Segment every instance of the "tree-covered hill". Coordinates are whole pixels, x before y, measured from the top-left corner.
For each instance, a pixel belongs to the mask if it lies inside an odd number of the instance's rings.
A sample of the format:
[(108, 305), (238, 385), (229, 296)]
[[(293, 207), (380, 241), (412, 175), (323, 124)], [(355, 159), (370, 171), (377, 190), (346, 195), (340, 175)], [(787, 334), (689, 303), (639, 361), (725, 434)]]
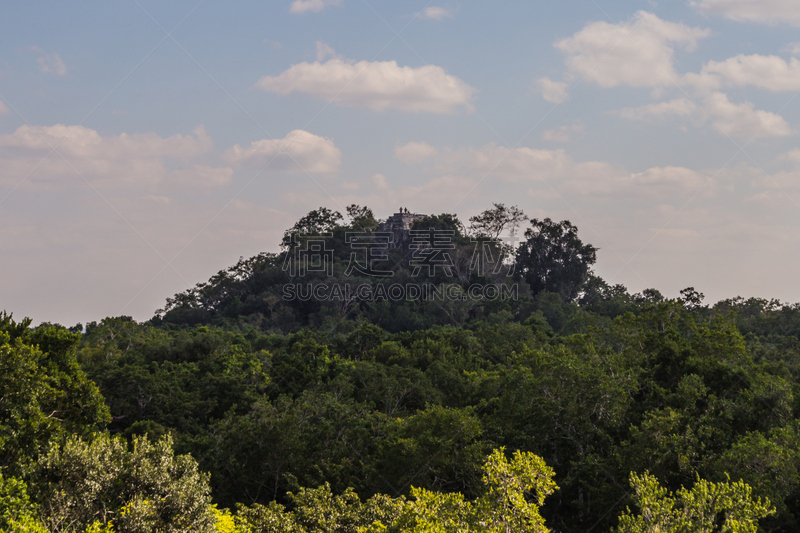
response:
[[(693, 287), (671, 300), (652, 288), (632, 295), (621, 285), (611, 286), (591, 272), (598, 249), (581, 241), (576, 227), (566, 221), (530, 220), (518, 240), (500, 238), (524, 227), (521, 211), (498, 204), (464, 225), (452, 214), (416, 220), (403, 246), (385, 245), (370, 210), (352, 205), (347, 217), (321, 207), (287, 230), (280, 253), (251, 257), (174, 297), (146, 323), (114, 316), (70, 330), (0, 317), (0, 361), (4, 365), (0, 427), (0, 528), (35, 531), (465, 531), (757, 531), (796, 531), (800, 526), (800, 306), (765, 300), (736, 298), (708, 305)], [(443, 297), (409, 297), (409, 286), (423, 287)], [(512, 287), (502, 299), (486, 287)], [(402, 299), (391, 297), (393, 284), (405, 289)], [(346, 285), (367, 288), (347, 293)]]

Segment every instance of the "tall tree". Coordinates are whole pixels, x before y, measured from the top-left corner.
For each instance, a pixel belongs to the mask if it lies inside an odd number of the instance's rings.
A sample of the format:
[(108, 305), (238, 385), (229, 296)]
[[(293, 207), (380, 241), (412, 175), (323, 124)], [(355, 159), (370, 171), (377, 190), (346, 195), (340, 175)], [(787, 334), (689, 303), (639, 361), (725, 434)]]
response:
[(98, 387), (80, 370), (74, 349), (81, 336), (62, 327), (46, 324), (32, 330), (27, 328), (30, 323), (29, 318), (17, 323), (8, 315), (1, 315), (0, 320), (0, 467), (7, 468), (6, 474), (19, 475), (26, 465), (35, 460), (45, 451), (51, 441), (62, 439), (68, 433), (86, 435), (103, 427), (111, 418)]
[(338, 211), (334, 211), (325, 207), (321, 207), (311, 211), (306, 215), (300, 219), (289, 229), (285, 231), (282, 243), (282, 247), (286, 249), (291, 248), (294, 237), (306, 235), (319, 235), (332, 232), (339, 224), (343, 218), (342, 214)]
[(589, 244), (584, 244), (578, 236), (578, 228), (566, 220), (556, 223), (549, 218), (531, 220), (531, 227), (525, 231), (525, 240), (517, 251), (517, 275), (523, 277), (530, 286), (534, 295), (543, 291), (558, 293), (567, 301), (572, 301), (578, 296), (583, 285), (589, 277), (591, 266), (595, 263), (597, 248)]
[(352, 204), (345, 208), (350, 219), (350, 227), (356, 231), (370, 231), (377, 228), (378, 224), (373, 212), (369, 207)]
[(497, 239), (504, 230), (508, 229), (510, 235), (514, 236), (520, 225), (528, 218), (521, 209), (516, 206), (507, 207), (501, 203), (493, 203), (494, 208), (485, 210), (479, 215), (470, 217), (470, 233), (477, 237), (487, 237), (491, 239)]

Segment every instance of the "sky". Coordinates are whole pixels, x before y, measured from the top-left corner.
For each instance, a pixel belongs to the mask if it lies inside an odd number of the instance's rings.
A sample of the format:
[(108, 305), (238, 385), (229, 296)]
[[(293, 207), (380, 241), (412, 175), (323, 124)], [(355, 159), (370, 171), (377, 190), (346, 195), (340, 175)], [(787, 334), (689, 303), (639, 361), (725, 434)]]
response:
[(464, 221), (497, 203), (519, 206), (530, 217), (572, 221), (583, 241), (599, 247), (595, 272), (611, 284), (623, 283), (633, 293), (653, 286), (670, 298), (689, 285), (704, 293), (707, 303), (738, 296), (800, 301), (800, 96), (800, 3), (795, 0), (528, 1), (246, 0), (140, 0), (65, 2), (5, 2), (0, 9), (0, 307), (20, 317), (69, 325), (123, 314), (145, 321), (173, 294), (186, 290), (246, 256), (277, 249), (284, 230), (309, 211), (322, 206), (341, 211), (352, 203), (369, 206), (382, 219), (403, 207), (417, 213), (455, 213)]

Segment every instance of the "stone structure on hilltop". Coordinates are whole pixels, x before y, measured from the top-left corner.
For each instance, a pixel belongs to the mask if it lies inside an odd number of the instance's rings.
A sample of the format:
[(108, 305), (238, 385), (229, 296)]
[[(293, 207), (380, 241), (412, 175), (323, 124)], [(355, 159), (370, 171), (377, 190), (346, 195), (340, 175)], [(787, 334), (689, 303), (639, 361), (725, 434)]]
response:
[(393, 242), (389, 244), (389, 248), (407, 248), (411, 240), (409, 232), (413, 223), (426, 217), (428, 215), (414, 213), (410, 213), (407, 208), (400, 208), (399, 212), (395, 213), (386, 220), (380, 223), (377, 232), (389, 232), (393, 234)]

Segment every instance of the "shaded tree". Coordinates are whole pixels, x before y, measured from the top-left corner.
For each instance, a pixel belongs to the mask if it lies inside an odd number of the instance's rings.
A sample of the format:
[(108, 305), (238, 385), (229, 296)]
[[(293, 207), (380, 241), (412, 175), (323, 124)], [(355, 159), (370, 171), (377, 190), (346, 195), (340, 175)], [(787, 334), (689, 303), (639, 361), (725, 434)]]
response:
[(557, 223), (546, 217), (544, 220), (531, 219), (531, 227), (525, 231), (525, 240), (517, 251), (517, 275), (523, 277), (530, 286), (534, 295), (542, 291), (557, 293), (567, 301), (575, 300), (589, 276), (591, 267), (595, 263), (597, 248), (589, 244), (585, 244), (578, 238), (578, 228), (566, 220)]
[(27, 319), (17, 324), (7, 315), (0, 318), (0, 467), (6, 467), (12, 475), (18, 475), (29, 462), (35, 461), (51, 442), (61, 440), (69, 433), (87, 435), (103, 427), (110, 419), (109, 411), (95, 383), (88, 379), (78, 364), (74, 349), (80, 339), (80, 334), (71, 333), (63, 327), (46, 324), (32, 330), (26, 327), (31, 321)]
[(311, 211), (306, 215), (301, 218), (290, 228), (285, 231), (282, 243), (284, 249), (291, 247), (294, 237), (298, 235), (318, 235), (330, 233), (338, 227), (343, 218), (341, 213), (325, 207), (321, 207)]
[(378, 225), (373, 212), (369, 207), (352, 204), (345, 208), (350, 219), (350, 227), (355, 231), (370, 231), (376, 229)]

